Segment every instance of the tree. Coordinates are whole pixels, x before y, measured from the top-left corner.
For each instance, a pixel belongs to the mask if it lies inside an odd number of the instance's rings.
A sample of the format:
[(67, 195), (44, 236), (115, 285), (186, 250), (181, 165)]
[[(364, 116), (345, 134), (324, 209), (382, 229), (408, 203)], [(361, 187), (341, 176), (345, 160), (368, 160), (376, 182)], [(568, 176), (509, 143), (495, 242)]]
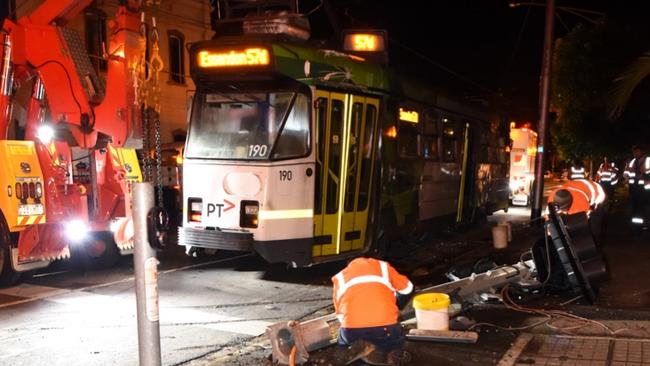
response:
[(644, 44), (646, 38), (641, 28), (632, 26), (625, 26), (613, 21), (604, 21), (594, 25), (579, 24), (564, 37), (556, 43), (556, 54), (552, 82), (552, 109), (557, 113), (558, 119), (551, 127), (551, 138), (561, 158), (572, 159), (600, 158), (605, 155), (621, 155), (629, 153), (629, 145), (649, 136), (647, 122), (638, 116), (649, 115), (650, 109), (646, 104), (634, 103), (633, 107), (614, 122), (610, 117), (611, 93), (613, 82), (638, 51)]

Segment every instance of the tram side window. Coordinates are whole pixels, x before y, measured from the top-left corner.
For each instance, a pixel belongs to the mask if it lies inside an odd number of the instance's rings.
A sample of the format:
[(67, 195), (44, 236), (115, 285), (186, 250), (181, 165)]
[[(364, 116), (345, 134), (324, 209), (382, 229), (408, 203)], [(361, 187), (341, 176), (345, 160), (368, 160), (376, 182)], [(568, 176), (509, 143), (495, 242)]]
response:
[(456, 161), (456, 138), (454, 128), (454, 122), (447, 118), (443, 118), (442, 121), (443, 122), (442, 126), (442, 144), (443, 160), (446, 162), (452, 162)]
[(326, 214), (332, 214), (337, 212), (339, 208), (338, 204), (339, 180), (342, 146), (342, 129), (344, 110), (344, 105), (342, 101), (338, 100), (332, 100), (331, 109), (329, 141), (330, 148), (329, 153), (329, 157), (327, 185), (326, 210)]
[(357, 211), (363, 211), (367, 208), (369, 199), (370, 186), (372, 171), (372, 155), (374, 143), (375, 130), (376, 110), (375, 106), (371, 105), (367, 105), (364, 131), (361, 173), (361, 180), (357, 207)]
[(325, 158), (326, 123), (328, 102), (326, 98), (318, 98), (316, 105), (316, 118), (317, 138), (316, 145), (318, 149), (316, 161), (315, 183), (315, 199), (314, 212), (316, 215), (320, 215), (322, 211), (321, 209), (322, 205), (322, 188), (323, 166)]
[(413, 123), (404, 121), (400, 121), (399, 126), (398, 140), (399, 154), (402, 157), (412, 158), (418, 156), (418, 136), (419, 132), (418, 129), (418, 125)]
[(438, 135), (437, 122), (434, 115), (431, 113), (426, 113), (424, 117), (424, 127), (422, 137), (421, 152), (421, 156), (427, 159), (434, 160), (438, 160)]

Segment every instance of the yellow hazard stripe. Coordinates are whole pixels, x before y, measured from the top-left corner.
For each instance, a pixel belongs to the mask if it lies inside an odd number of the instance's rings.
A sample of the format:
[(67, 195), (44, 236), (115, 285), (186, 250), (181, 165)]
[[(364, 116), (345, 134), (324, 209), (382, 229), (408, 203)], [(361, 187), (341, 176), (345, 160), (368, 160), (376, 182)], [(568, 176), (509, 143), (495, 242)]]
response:
[(295, 209), (293, 210), (260, 210), (258, 216), (260, 220), (290, 219), (305, 218), (313, 218), (313, 209)]
[(17, 218), (17, 222), (19, 226), (31, 225), (36, 224), (43, 222), (44, 222), (44, 215), (35, 215), (31, 216), (18, 216)]

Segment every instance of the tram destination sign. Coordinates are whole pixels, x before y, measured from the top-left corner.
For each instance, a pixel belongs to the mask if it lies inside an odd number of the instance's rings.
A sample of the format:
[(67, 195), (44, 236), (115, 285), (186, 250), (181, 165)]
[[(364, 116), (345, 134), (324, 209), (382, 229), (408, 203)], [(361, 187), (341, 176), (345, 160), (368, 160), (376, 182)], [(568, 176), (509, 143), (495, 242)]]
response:
[(265, 68), (269, 66), (271, 62), (271, 53), (269, 49), (265, 47), (256, 47), (258, 46), (244, 47), (239, 46), (235, 47), (221, 48), (216, 49), (212, 48), (207, 48), (197, 49), (195, 55), (195, 63), (199, 69), (223, 70), (245, 68)]
[(246, 66), (269, 65), (269, 55), (268, 50), (261, 48), (248, 48), (243, 50), (229, 50), (213, 52), (206, 50), (200, 51), (198, 54), (198, 63), (200, 67), (217, 67), (231, 67)]

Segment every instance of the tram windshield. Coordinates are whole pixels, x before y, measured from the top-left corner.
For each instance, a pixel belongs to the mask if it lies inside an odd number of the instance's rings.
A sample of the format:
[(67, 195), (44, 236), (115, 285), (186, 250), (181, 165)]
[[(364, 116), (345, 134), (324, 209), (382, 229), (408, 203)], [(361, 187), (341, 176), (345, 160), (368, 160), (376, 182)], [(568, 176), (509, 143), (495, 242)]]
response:
[(301, 157), (307, 155), (310, 147), (309, 120), (309, 98), (304, 94), (293, 92), (274, 92), (270, 93), (197, 93), (194, 98), (194, 102), (185, 154), (187, 158), (226, 159), (243, 160), (271, 160)]

